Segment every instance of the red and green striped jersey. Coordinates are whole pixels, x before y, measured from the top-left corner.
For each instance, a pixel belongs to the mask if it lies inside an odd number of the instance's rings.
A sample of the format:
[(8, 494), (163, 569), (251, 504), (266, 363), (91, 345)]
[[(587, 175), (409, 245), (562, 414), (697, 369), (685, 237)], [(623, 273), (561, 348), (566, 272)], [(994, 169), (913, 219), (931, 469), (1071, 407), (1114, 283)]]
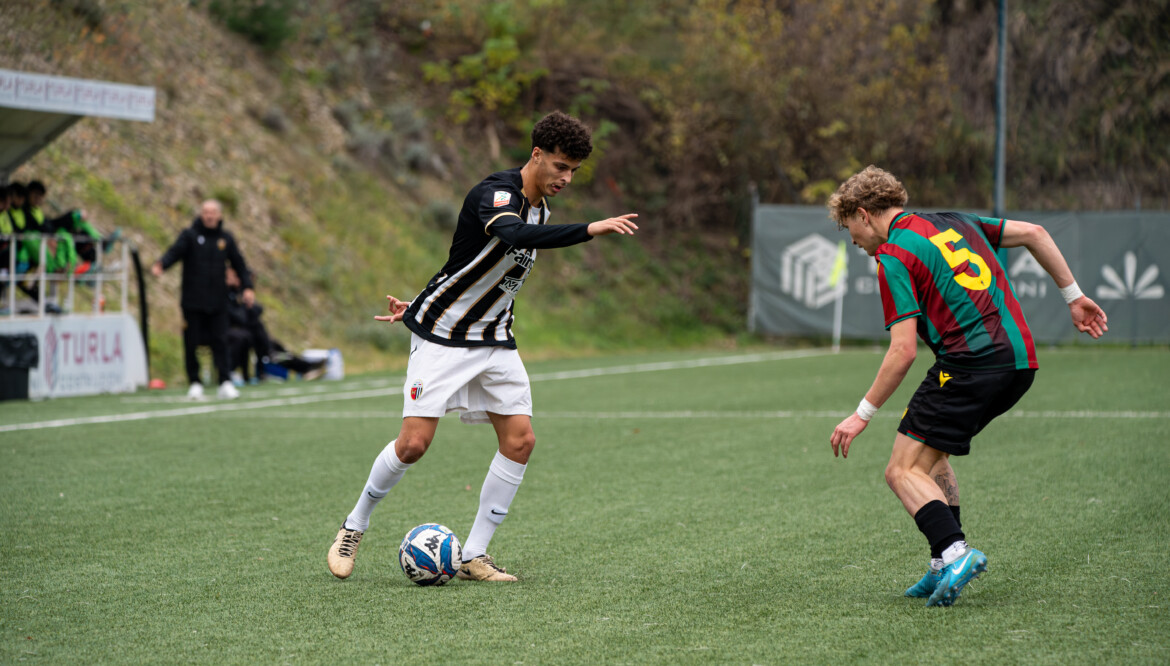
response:
[(1005, 220), (985, 218), (963, 213), (939, 213), (925, 214), (899, 213), (891, 223), (888, 241), (877, 249), (878, 275), (886, 328), (909, 317), (918, 317), (917, 330), (920, 337), (934, 352), (940, 364), (971, 370), (1034, 369), (1038, 367), (1034, 343), (1019, 302), (1005, 271), (996, 255)]

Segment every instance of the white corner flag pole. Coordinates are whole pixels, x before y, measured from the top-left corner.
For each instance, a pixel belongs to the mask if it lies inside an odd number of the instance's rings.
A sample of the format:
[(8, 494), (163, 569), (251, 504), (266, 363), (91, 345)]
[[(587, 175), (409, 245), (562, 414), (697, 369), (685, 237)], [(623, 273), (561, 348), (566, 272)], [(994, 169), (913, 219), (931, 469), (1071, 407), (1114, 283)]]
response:
[[(832, 351), (837, 354), (840, 350), (840, 342), (842, 330), (843, 310), (843, 299), (846, 290), (844, 286), (837, 291), (834, 307), (834, 316), (832, 336)], [(836, 287), (841, 280), (847, 280), (847, 250), (845, 242), (839, 242), (837, 257), (830, 275), (829, 283), (831, 287)]]

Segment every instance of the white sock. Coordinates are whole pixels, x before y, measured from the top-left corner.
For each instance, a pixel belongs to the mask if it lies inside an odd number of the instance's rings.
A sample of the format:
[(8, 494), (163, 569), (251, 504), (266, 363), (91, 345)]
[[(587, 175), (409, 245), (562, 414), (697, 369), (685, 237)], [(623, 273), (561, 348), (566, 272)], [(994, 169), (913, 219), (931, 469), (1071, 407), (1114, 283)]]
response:
[(963, 540), (959, 540), (943, 551), (942, 556), (944, 566), (948, 566), (958, 560), (968, 548), (967, 543)]
[(372, 466), (368, 479), (356, 505), (345, 521), (346, 528), (363, 532), (368, 529), (370, 516), (376, 506), (397, 483), (412, 465), (400, 461), (395, 452), (395, 441), (390, 442), (377, 457)]
[(485, 554), (489, 543), (496, 529), (506, 516), (510, 505), (522, 480), (526, 466), (508, 459), (497, 452), (490, 466), (481, 491), (479, 507), (476, 518), (466, 541), (463, 545), (462, 558), (464, 562)]
[(931, 558), (929, 566), (930, 570), (934, 572), (939, 572), (945, 567), (944, 562), (942, 558)]

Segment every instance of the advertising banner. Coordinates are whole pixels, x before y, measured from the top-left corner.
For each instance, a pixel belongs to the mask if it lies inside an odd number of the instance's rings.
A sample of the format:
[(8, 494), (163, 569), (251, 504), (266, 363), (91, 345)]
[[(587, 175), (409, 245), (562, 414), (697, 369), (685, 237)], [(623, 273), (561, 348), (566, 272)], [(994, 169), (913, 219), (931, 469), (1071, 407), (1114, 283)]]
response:
[(0, 319), (0, 334), (11, 335), (26, 333), (36, 336), (39, 352), (38, 364), (28, 371), (28, 398), (34, 399), (106, 393), (131, 392), (147, 383), (146, 353), (140, 332), (134, 319), (124, 314), (74, 315), (33, 319)]
[[(841, 337), (848, 339), (885, 339), (875, 260), (851, 244), (848, 232), (837, 230), (824, 207), (759, 205), (753, 218), (752, 285), (749, 307), (749, 330), (770, 335), (829, 336), (833, 327), (835, 301), (842, 298)], [(1161, 250), (1170, 246), (1170, 212), (1121, 211), (1117, 212), (1009, 212), (1005, 217), (1040, 224), (1049, 231), (1069, 263), (1083, 291), (1101, 305), (1109, 317), (1109, 340), (1139, 343), (1170, 343), (1170, 305), (1164, 268), (1170, 265)], [(1037, 343), (1067, 343), (1084, 336), (1072, 327), (1068, 309), (1050, 277), (1025, 248), (1007, 250), (1005, 267)], [(989, 215), (987, 211), (967, 210), (974, 214)]]
[(99, 116), (149, 122), (154, 120), (156, 99), (155, 88), (106, 82), (37, 74), (0, 69), (0, 106), (82, 116)]

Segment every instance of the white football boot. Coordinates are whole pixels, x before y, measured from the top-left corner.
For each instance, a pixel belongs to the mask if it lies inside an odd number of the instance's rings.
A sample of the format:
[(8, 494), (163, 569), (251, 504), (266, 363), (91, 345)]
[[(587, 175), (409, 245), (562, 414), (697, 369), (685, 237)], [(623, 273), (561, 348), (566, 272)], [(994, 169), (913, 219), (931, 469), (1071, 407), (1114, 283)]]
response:
[(458, 578), (465, 580), (500, 582), (515, 582), (519, 579), (515, 576), (507, 573), (505, 569), (495, 564), (491, 557), (486, 554), (462, 563), (460, 570), (456, 574)]
[(339, 578), (344, 579), (350, 576), (353, 570), (356, 556), (356, 552), (365, 531), (360, 531), (347, 529), (343, 520), (342, 525), (329, 549), (327, 559), (329, 568), (332, 574)]

